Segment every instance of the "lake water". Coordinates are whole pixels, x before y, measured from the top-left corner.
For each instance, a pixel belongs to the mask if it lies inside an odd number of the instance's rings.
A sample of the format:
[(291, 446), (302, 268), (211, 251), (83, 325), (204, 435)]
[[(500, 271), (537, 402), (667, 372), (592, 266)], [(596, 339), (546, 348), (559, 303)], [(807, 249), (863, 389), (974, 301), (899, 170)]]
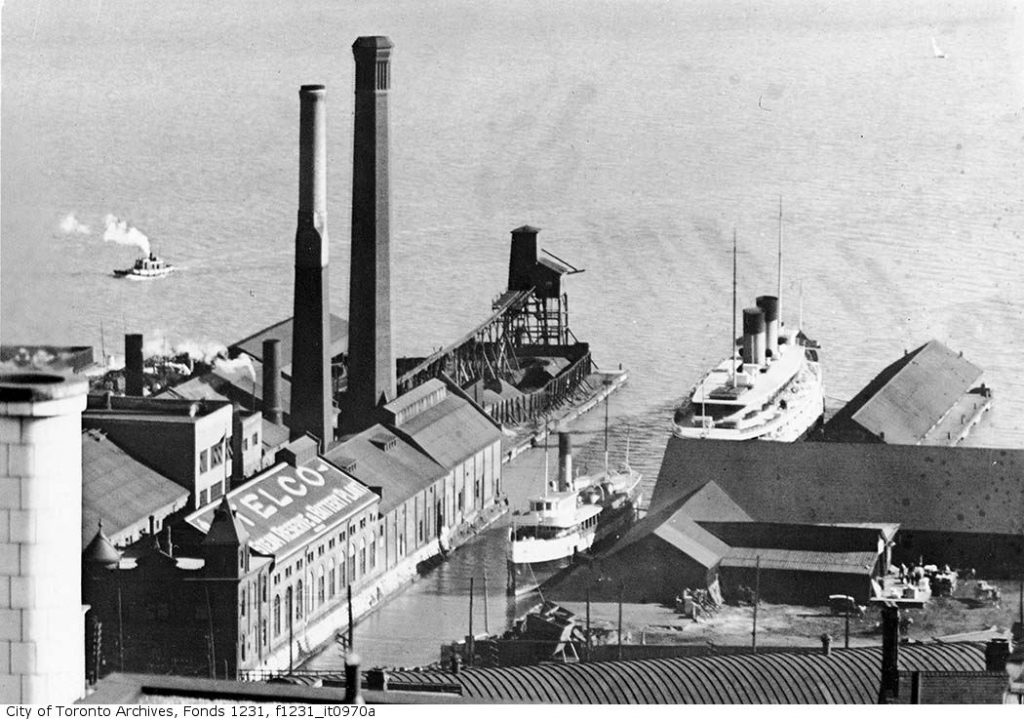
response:
[[(663, 451), (671, 409), (707, 366), (724, 356), (730, 339), (731, 233), (740, 239), (739, 301), (775, 290), (778, 199), (784, 202), (785, 261), (783, 316), (823, 344), (827, 392), (833, 402), (850, 398), (873, 374), (908, 350), (936, 337), (984, 369), (996, 403), (970, 444), (1024, 447), (1024, 282), (1024, 172), (1024, 11), (1013, 2), (903, 0), (899, 2), (589, 1), (311, 2), (300, 5), (238, 0), (200, 5), (132, 0), (14, 0), (3, 5), (0, 333), (6, 343), (90, 344), (120, 353), (126, 329), (158, 345), (229, 343), (290, 314), (297, 183), (298, 86), (327, 84), (332, 310), (347, 315), (353, 65), (350, 47), (357, 35), (386, 34), (394, 41), (391, 135), (395, 342), (401, 354), (426, 354), (485, 318), (506, 277), (509, 231), (525, 222), (540, 227), (543, 246), (587, 271), (569, 279), (571, 325), (601, 366), (627, 366), (632, 380), (612, 402), (613, 446), (621, 451), (628, 426), (634, 465), (653, 480)], [(494, 566), (492, 626), (502, 614), (500, 540), (466, 550), (366, 624), (369, 662), (420, 663), (436, 658), (438, 639), (465, 633), (467, 577)], [(135, 248), (102, 241), (105, 214), (125, 216), (180, 273), (150, 284), (116, 281), (110, 269), (132, 264)], [(600, 413), (579, 424), (582, 462), (599, 461)], [(402, 624), (426, 609), (445, 620), (428, 636)], [(70, 212), (92, 232), (67, 234), (59, 226)], [(538, 464), (533, 460), (516, 471), (528, 483)]]

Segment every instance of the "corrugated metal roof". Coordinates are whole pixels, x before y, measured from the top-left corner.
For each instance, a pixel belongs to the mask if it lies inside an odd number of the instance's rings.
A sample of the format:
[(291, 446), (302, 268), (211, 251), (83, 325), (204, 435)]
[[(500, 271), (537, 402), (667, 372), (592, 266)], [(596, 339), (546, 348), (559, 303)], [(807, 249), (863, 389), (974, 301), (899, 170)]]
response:
[(852, 413), (852, 419), (874, 435), (881, 437), (889, 444), (916, 444), (922, 441), (927, 433), (955, 405), (957, 401), (982, 375), (982, 370), (936, 340), (932, 340), (890, 366), (882, 375), (891, 376), (878, 387), (871, 386), (873, 392), (862, 398)]
[[(864, 648), (840, 649), (825, 657), (820, 651), (803, 651), (705, 656), (600, 663), (560, 664), (464, 670), (458, 674), (417, 671), (389, 671), (390, 680), (403, 683), (449, 683), (462, 686), (463, 697), (511, 702), (620, 704), (624, 703), (679, 704), (833, 704), (838, 703), (875, 704), (880, 682), (881, 646)], [(900, 669), (907, 670), (979, 671), (984, 669), (984, 648), (978, 643), (957, 644), (923, 644), (900, 646)]]
[(489, 419), (465, 400), (455, 395), (450, 395), (441, 402), (406, 420), (397, 431), (407, 437), (435, 461), (444, 467), (449, 469), (502, 438), (501, 433)]
[[(282, 372), (289, 375), (292, 360), (293, 330), (292, 318), (288, 318), (255, 333), (235, 343), (228, 349), (233, 357), (239, 352), (243, 352), (255, 360), (262, 360), (263, 349), (262, 344), (265, 339), (280, 339), (281, 367)], [(348, 345), (348, 323), (346, 319), (332, 313), (330, 317), (331, 321), (331, 343), (330, 354), (332, 358), (347, 351)]]
[(731, 547), (721, 560), (721, 567), (732, 567), (755, 568), (759, 563), (762, 570), (791, 570), (846, 574), (870, 574), (878, 558), (877, 551), (844, 552), (834, 552), (780, 549), (776, 548), (759, 548)]
[(82, 547), (86, 547), (96, 534), (101, 519), (108, 535), (115, 535), (134, 524), (171, 506), (179, 508), (185, 505), (189, 495), (188, 490), (132, 458), (97, 429), (82, 432), (82, 525), (81, 529)]
[(374, 437), (383, 434), (390, 434), (384, 426), (377, 424), (356, 435), (350, 437), (327, 451), (324, 456), (333, 463), (351, 465), (352, 459), (356, 463), (348, 472), (367, 487), (380, 487), (382, 494), (379, 512), (385, 514), (440, 479), (446, 476), (448, 471), (403, 438), (398, 438), (388, 451), (373, 442)]

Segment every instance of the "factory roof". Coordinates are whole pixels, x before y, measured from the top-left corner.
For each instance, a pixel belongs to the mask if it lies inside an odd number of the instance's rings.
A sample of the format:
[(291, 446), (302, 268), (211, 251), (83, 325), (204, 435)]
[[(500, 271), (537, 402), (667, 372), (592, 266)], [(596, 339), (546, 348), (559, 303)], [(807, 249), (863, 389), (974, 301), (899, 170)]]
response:
[(397, 429), (403, 435), (444, 468), (451, 469), (461, 462), (502, 438), (501, 433), (488, 416), (464, 399), (455, 395), (448, 395), (443, 399), (411, 417), (407, 417)]
[(346, 439), (326, 452), (325, 457), (367, 486), (373, 488), (379, 488), (381, 496), (379, 512), (385, 514), (446, 475), (448, 471), (417, 448), (402, 438), (394, 435), (384, 426), (378, 424)]
[(230, 402), (214, 398), (186, 399), (167, 396), (151, 397), (118, 396), (105, 393), (89, 395), (83, 418), (90, 417), (115, 420), (127, 420), (155, 422), (196, 422), (226, 408), (230, 409)]
[[(389, 671), (389, 681), (407, 688), (416, 683), (461, 685), (463, 697), (487, 701), (600, 704), (644, 703), (653, 704), (747, 704), (783, 703), (790, 704), (876, 704), (880, 686), (881, 646), (834, 650), (827, 656), (818, 650), (700, 656), (629, 661), (539, 665), (514, 667), (466, 669), (457, 674), (422, 671)], [(984, 646), (978, 643), (936, 644), (902, 645), (899, 650), (899, 665), (902, 670), (977, 672), (985, 669)]]
[[(344, 522), (354, 513), (362, 511), (377, 502), (376, 496), (352, 478), (318, 456), (309, 462), (293, 467), (282, 462), (228, 493), (226, 497), (235, 514), (237, 524), (249, 534), (249, 546), (257, 552), (282, 559), (303, 547), (313, 538)], [(186, 521), (204, 533), (210, 532), (219, 503), (213, 503), (190, 515)]]
[(831, 422), (838, 424), (850, 419), (872, 434), (890, 444), (918, 444), (982, 375), (982, 370), (935, 339), (909, 353), (887, 367), (837, 413)]
[(107, 534), (113, 536), (152, 515), (166, 515), (173, 509), (183, 507), (189, 496), (188, 490), (132, 458), (99, 430), (84, 430), (82, 434), (82, 518), (81, 532), (82, 548), (87, 547), (96, 534), (100, 521), (104, 523)]
[(729, 441), (704, 440), (696, 442), (669, 437), (652, 500), (653, 509), (672, 502), (712, 480), (760, 521), (787, 523), (899, 523), (903, 531), (924, 530), (1021, 536), (1024, 526), (1020, 508), (1024, 507), (1024, 450), (825, 442), (773, 443), (737, 443)]
[[(228, 348), (232, 358), (243, 352), (254, 360), (262, 360), (263, 346), (263, 341), (267, 339), (280, 339), (281, 369), (283, 373), (290, 376), (290, 372), (293, 348), (293, 329), (292, 318), (288, 318), (255, 333), (237, 342)], [(334, 357), (347, 351), (348, 347), (348, 323), (346, 319), (332, 313), (330, 317), (331, 321), (331, 340), (330, 357)]]
[(820, 573), (835, 573), (842, 574), (853, 573), (870, 575), (878, 559), (878, 553), (875, 549), (850, 552), (795, 550), (765, 547), (731, 547), (721, 560), (721, 567), (754, 568), (759, 567), (764, 570), (806, 571)]

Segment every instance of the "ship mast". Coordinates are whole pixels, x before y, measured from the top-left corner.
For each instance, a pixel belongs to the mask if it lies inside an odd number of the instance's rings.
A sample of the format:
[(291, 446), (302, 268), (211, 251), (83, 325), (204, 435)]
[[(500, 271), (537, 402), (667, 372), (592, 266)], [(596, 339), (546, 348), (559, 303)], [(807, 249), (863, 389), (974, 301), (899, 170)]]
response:
[(735, 377), (735, 371), (736, 325), (737, 303), (737, 246), (736, 231), (734, 227), (733, 242), (733, 266), (732, 319), (732, 331), (730, 341), (730, 382), (732, 387), (736, 386)]
[(604, 437), (604, 475), (606, 481), (608, 479), (609, 469), (609, 417), (610, 393), (605, 398), (606, 411), (605, 414)]
[(782, 197), (780, 194), (779, 199), (778, 241), (778, 267), (777, 314), (778, 332), (781, 333), (783, 323), (782, 318), (782, 286), (783, 264), (783, 242), (782, 211)]

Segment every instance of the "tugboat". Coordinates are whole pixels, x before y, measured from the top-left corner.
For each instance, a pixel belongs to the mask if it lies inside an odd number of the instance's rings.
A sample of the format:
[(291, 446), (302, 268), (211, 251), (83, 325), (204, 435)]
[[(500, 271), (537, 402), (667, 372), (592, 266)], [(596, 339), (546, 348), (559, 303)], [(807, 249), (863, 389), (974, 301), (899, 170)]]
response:
[(148, 256), (137, 259), (133, 267), (125, 269), (115, 269), (113, 272), (116, 277), (122, 277), (134, 280), (142, 280), (155, 279), (167, 276), (174, 270), (174, 267), (156, 256), (154, 253), (150, 252)]

